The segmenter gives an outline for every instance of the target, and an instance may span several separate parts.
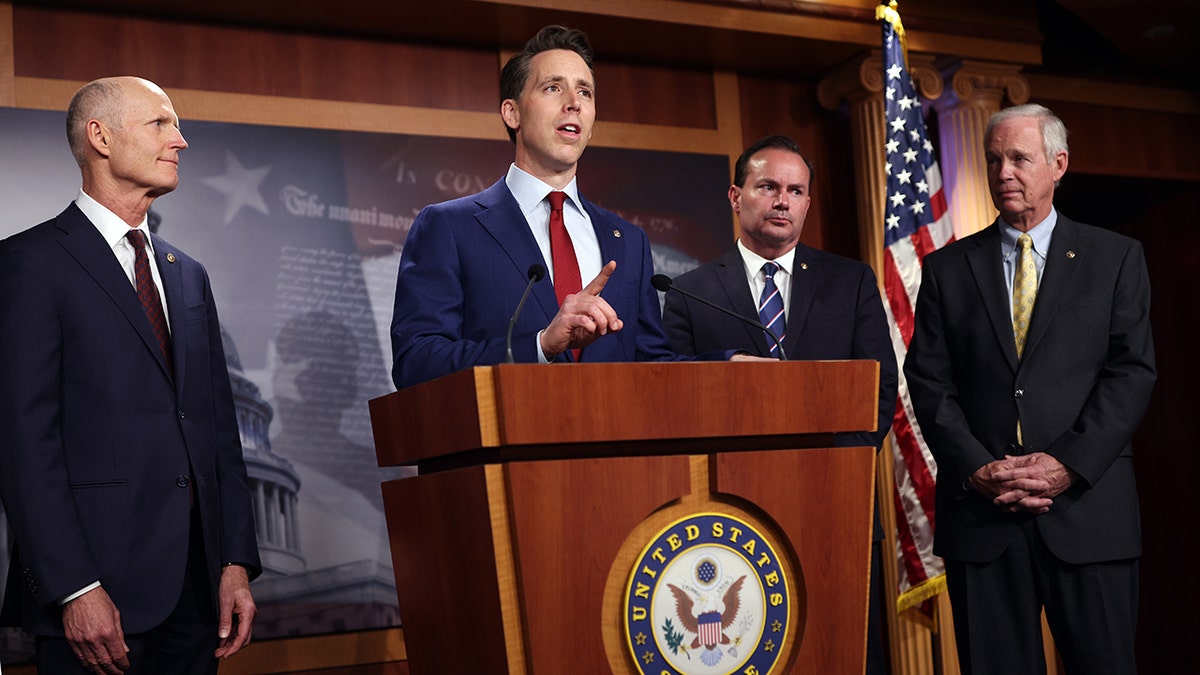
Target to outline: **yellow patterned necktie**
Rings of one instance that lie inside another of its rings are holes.
[[[1031,317],[1036,298],[1038,284],[1031,237],[1027,234],[1022,234],[1018,239],[1018,254],[1013,286],[1012,322],[1017,354],[1021,358],[1025,346]]]
[[[1018,254],[1013,286],[1012,322],[1017,355],[1021,358],[1025,346],[1031,317],[1036,298],[1037,288],[1037,275],[1031,237],[1027,234],[1022,234],[1018,239]],[[1018,418],[1017,429],[1017,443],[1023,446],[1023,435],[1021,423]]]

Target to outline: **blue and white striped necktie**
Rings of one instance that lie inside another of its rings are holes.
[[[762,270],[765,277],[765,283],[759,303],[758,310],[760,322],[782,342],[785,335],[785,321],[783,300],[779,290],[774,281],[774,275],[781,267],[773,261],[768,261],[763,265]],[[774,340],[767,336],[770,355],[777,357],[779,349]]]

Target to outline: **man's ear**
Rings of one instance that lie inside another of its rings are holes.
[[[740,203],[741,191],[739,187],[735,185],[731,185],[728,192],[728,197],[732,208],[735,213],[736,214],[740,215]]]
[[[505,125],[514,131],[514,132],[520,128],[519,109],[518,111],[515,99],[505,99],[501,104],[500,112]]]
[[[92,119],[86,123],[85,130],[87,141],[97,153],[104,157],[108,157],[111,151],[110,145],[112,134],[106,125],[98,120]]]
[[[1070,160],[1067,152],[1061,152],[1053,159],[1052,164],[1056,184],[1065,174]]]

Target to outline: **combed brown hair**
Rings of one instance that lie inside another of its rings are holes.
[[[559,49],[571,51],[579,55],[594,75],[594,54],[587,36],[583,31],[558,25],[551,25],[542,28],[537,34],[526,43],[522,51],[509,59],[502,70],[500,82],[500,94],[501,102],[509,99],[519,100],[530,73],[532,58],[542,52]],[[504,125],[511,141],[516,142],[516,130]]]

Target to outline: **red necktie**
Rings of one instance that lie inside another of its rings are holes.
[[[578,293],[582,290],[581,276],[573,245],[565,226],[563,215],[563,204],[567,194],[560,191],[551,191],[547,198],[550,204],[550,214],[549,225],[555,294],[561,307],[567,295]],[[581,350],[576,349],[571,352],[578,362]]]
[[[145,236],[140,230],[132,229],[126,235],[135,250],[135,281],[137,293],[165,360],[168,372],[173,372],[171,342],[170,335],[163,310],[163,306],[149,266]]]

